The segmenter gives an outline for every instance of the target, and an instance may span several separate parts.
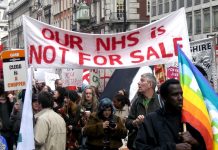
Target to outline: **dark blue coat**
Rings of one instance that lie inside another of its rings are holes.
[[[182,143],[181,139],[179,137],[179,132],[183,132],[181,120],[181,115],[172,114],[168,114],[164,111],[164,107],[154,112],[149,114],[150,115],[146,116],[145,120],[141,125],[139,129],[139,131],[137,135],[135,145],[136,143],[136,149],[139,150],[176,150],[176,144]],[[187,125],[187,129],[193,137],[197,140],[199,144],[198,147],[192,147],[192,150],[206,150],[205,144],[203,139],[199,132],[193,128],[193,127],[188,124]]]

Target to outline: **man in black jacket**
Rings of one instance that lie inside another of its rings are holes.
[[[137,150],[206,150],[203,138],[198,131],[188,124],[187,125],[187,131],[183,132],[183,125],[181,121],[181,112],[183,104],[183,93],[182,89],[178,80],[173,79],[169,79],[161,85],[160,90],[160,94],[165,104],[163,108],[161,108],[154,112],[147,115],[145,120],[140,127],[136,140],[136,146]]]

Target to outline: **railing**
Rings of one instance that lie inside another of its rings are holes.
[[[124,19],[124,13],[122,12],[123,13],[112,12],[110,15],[110,20],[113,21],[123,21]]]

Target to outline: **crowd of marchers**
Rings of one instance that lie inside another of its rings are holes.
[[[83,89],[71,90],[63,87],[61,78],[55,81],[55,90],[53,91],[44,83],[35,82],[32,88],[32,99],[33,121],[35,148],[37,150],[118,150],[122,147],[128,147],[129,150],[207,150],[204,141],[201,135],[197,130],[187,123],[187,130],[184,132],[181,116],[183,104],[183,92],[179,81],[174,79],[167,80],[157,88],[157,82],[155,76],[151,73],[143,73],[138,84],[138,89],[137,94],[130,103],[128,93],[124,87],[117,92],[112,99],[106,98],[99,99],[99,92],[94,86],[88,86]],[[25,93],[30,92],[25,90],[19,91],[15,91],[5,92],[4,87],[3,79],[0,82],[0,147],[5,145],[5,149],[12,150],[15,148],[19,139],[19,132],[21,121]]]

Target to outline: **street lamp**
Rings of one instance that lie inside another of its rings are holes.
[[[78,22],[82,25],[84,25],[88,23],[90,19],[89,9],[89,5],[88,7],[85,3],[80,3],[79,6],[78,10],[76,14],[77,18],[76,16]]]

